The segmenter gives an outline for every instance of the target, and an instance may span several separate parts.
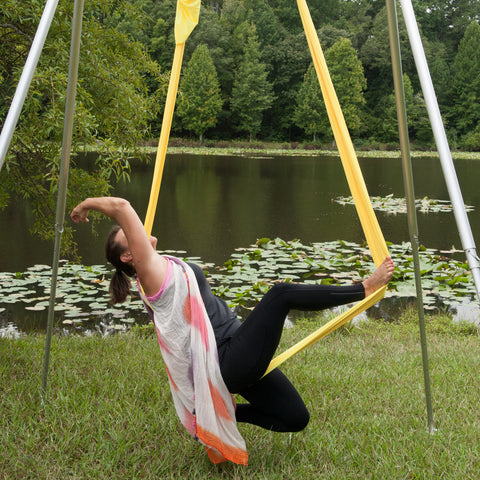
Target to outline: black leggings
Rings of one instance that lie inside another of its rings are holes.
[[[238,422],[246,422],[271,430],[281,432],[290,432],[302,430],[309,423],[309,413],[303,401],[293,385],[278,368],[262,378],[278,346],[287,314],[292,309],[316,311],[361,300],[365,297],[364,287],[361,283],[350,286],[309,285],[288,283],[279,283],[271,288],[230,339],[219,347],[219,357],[222,376],[230,392],[239,394],[249,402],[237,405],[236,416]]]

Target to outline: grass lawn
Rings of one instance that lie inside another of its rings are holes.
[[[305,431],[294,434],[271,433],[249,425],[239,424],[250,454],[249,467],[226,464],[219,466],[211,464],[203,448],[192,440],[180,424],[175,414],[159,349],[150,329],[135,329],[127,334],[104,337],[66,337],[53,339],[51,356],[47,406],[41,406],[39,396],[44,336],[29,336],[18,339],[0,339],[0,443],[2,447],[0,479],[167,479],[174,478],[291,479],[478,479],[480,474],[479,422],[480,362],[480,339],[475,327],[454,324],[445,316],[426,317],[434,418],[437,432],[433,435],[428,432],[419,334],[414,312],[408,310],[396,324],[385,324],[379,321],[336,332],[286,362],[281,368],[294,382],[310,409],[311,422]],[[316,328],[311,321],[302,321],[284,333],[282,350]]]

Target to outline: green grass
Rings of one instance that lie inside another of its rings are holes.
[[[336,332],[286,362],[282,368],[299,389],[311,412],[311,422],[305,431],[294,434],[278,434],[240,423],[250,456],[250,466],[244,467],[228,464],[216,467],[210,463],[203,448],[190,438],[176,418],[156,338],[146,329],[135,329],[127,334],[105,337],[55,337],[52,346],[47,405],[42,407],[39,395],[44,341],[44,336],[29,336],[18,339],[0,339],[0,442],[2,449],[0,460],[0,479],[164,479],[177,478],[288,479],[292,478],[315,479],[477,479],[480,471],[479,426],[480,359],[478,331],[470,325],[454,325],[447,316],[426,317],[434,418],[437,431],[433,436],[428,431],[420,344],[415,312],[407,311],[395,325],[377,321]],[[303,321],[284,333],[282,350],[316,328],[312,321]]]

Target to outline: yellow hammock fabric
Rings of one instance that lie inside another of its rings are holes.
[[[314,64],[320,84],[329,118],[347,179],[371,254],[376,266],[380,265],[389,254],[384,238],[374,213],[353,146],[330,76],[312,19],[305,0],[297,0],[299,10]],[[371,295],[355,305],[351,309],[332,320],[304,339],[272,360],[264,376],[293,355],[330,333],[382,299],[385,295],[386,287],[382,287]]]
[[[299,10],[314,64],[323,94],[329,118],[347,179],[355,204],[375,265],[379,266],[389,254],[386,244],[370,202],[369,197],[353,146],[328,70],[318,38],[305,0],[297,0]],[[200,4],[200,0],[178,0],[175,27],[176,46],[156,160],[149,203],[145,221],[145,228],[148,234],[151,234],[163,171],[167,147],[181,67],[185,42],[198,21]],[[292,356],[333,331],[382,299],[387,287],[383,287],[351,308],[272,360],[264,376]]]
[[[158,146],[154,171],[149,202],[144,225],[148,235],[151,234],[162,178],[167,148],[178,87],[185,45],[185,41],[198,23],[201,0],[177,0],[177,6],[175,24],[175,50],[166,101],[160,137]]]

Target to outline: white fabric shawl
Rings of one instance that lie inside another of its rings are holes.
[[[237,428],[235,417],[235,403],[222,378],[219,365],[217,347],[213,330],[202,300],[194,272],[187,264],[174,257],[166,257],[170,264],[165,282],[157,296],[147,298],[139,283],[139,290],[142,298],[153,319],[163,359],[166,366],[175,407],[181,422],[194,438],[206,446],[209,457],[215,464],[226,460],[246,465],[249,460],[244,441]]]

